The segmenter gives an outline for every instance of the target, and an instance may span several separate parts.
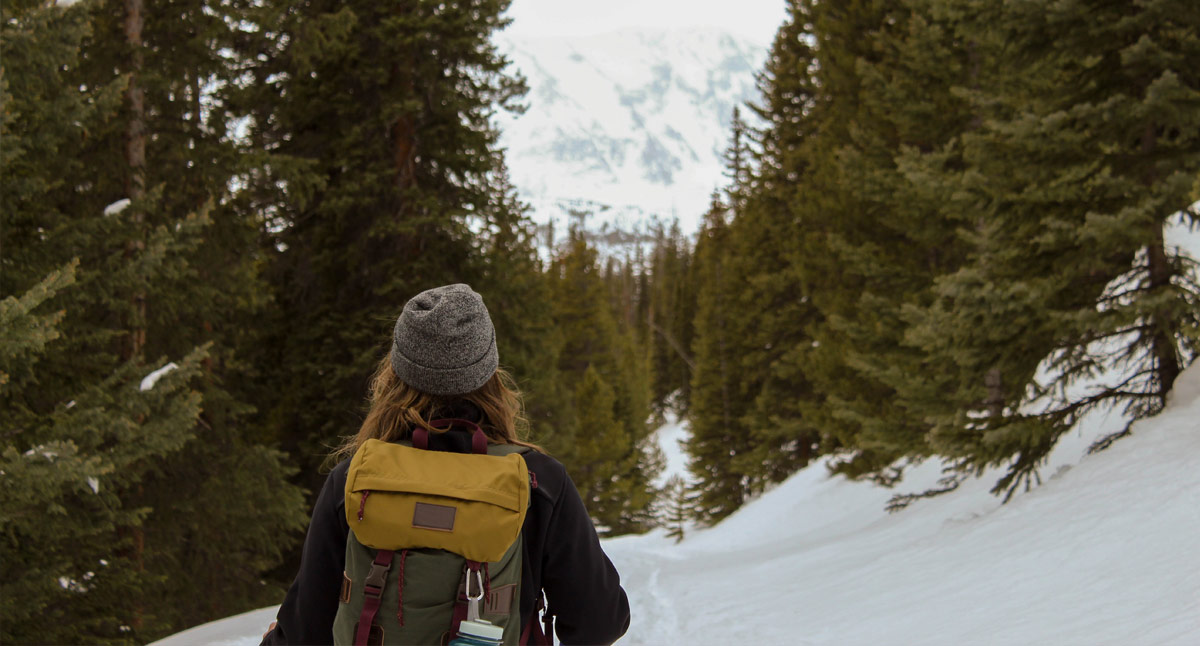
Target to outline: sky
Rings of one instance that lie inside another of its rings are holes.
[[[769,44],[785,15],[785,0],[601,0],[514,0],[507,14],[515,20],[508,30],[520,36],[591,35],[630,28],[668,28],[720,27],[762,44]]]

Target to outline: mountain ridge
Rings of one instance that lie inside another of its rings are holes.
[[[498,35],[496,44],[528,82],[527,109],[522,115],[501,115],[497,120],[513,183],[539,223],[561,223],[573,213],[586,213],[589,226],[606,224],[622,227],[635,226],[650,218],[679,219],[685,232],[695,231],[713,192],[725,184],[722,161],[733,108],[758,99],[755,76],[766,55],[766,47],[740,36],[714,28],[640,29],[616,31],[587,37],[521,36]]]

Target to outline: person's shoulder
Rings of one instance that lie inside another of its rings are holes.
[[[327,486],[339,486],[344,487],[348,474],[349,467],[353,457],[347,457],[336,464],[327,474]]]
[[[530,469],[537,468],[548,472],[555,471],[566,474],[564,465],[551,455],[534,449],[531,449],[522,453]]]
[[[353,458],[352,456],[345,458],[336,464],[330,471],[329,476],[332,477],[337,476],[345,479],[349,466]]]
[[[344,507],[344,496],[340,495],[344,490],[348,476],[348,470],[352,458],[346,458],[334,466],[327,475],[323,488],[330,491],[321,497],[327,497],[333,506],[340,509]]]
[[[523,453],[528,469],[535,474],[540,492],[556,500],[569,476],[566,471],[565,466],[551,455],[534,450],[530,450]]]

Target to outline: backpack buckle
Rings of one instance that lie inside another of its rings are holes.
[[[372,564],[364,581],[364,594],[369,597],[376,598],[381,598],[386,582],[387,575],[390,570],[393,552],[389,550],[380,550]]]

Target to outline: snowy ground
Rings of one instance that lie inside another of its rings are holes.
[[[795,644],[1200,644],[1200,369],[1197,365],[1181,376],[1171,407],[1159,417],[1136,425],[1133,434],[1107,451],[1080,459],[1084,446],[1114,420],[1102,420],[1063,442],[1053,474],[1043,486],[1002,505],[986,492],[994,477],[970,482],[953,494],[918,503],[897,515],[881,511],[891,491],[827,476],[824,467],[808,468],[712,529],[693,533],[678,546],[658,534],[609,540],[605,547],[624,574],[636,616],[624,644],[656,644],[673,634],[692,644],[784,643]],[[938,479],[936,463],[916,468],[901,489],[918,490]]]
[[[1087,443],[1121,421],[1099,417],[1063,441],[1053,456],[1044,485],[1003,505],[986,492],[995,477],[969,482],[952,494],[919,502],[897,515],[882,511],[893,491],[829,476],[821,463],[804,470],[712,529],[691,532],[679,545],[658,533],[607,540],[604,546],[623,575],[635,617],[623,644],[913,644],[1200,645],[1200,368],[1197,364],[1180,376],[1167,411],[1134,427],[1134,434],[1098,455],[1084,456]],[[158,643],[164,645],[218,644],[236,646],[255,644],[275,612],[268,608],[198,627]],[[672,472],[686,465],[678,441],[686,438],[686,427],[669,423],[659,434]],[[914,469],[899,490],[918,491],[938,478],[938,464],[928,463]]]
[[[689,484],[693,480],[688,471],[688,465],[689,457],[686,451],[686,445],[690,438],[690,432],[685,421],[678,420],[672,413],[668,413],[666,423],[655,432],[655,437],[664,457],[664,469],[654,481],[655,486],[663,487],[672,476],[677,475]]]
[[[254,646],[260,643],[263,634],[275,617],[278,605],[248,612],[192,628],[154,643],[150,646]]]

